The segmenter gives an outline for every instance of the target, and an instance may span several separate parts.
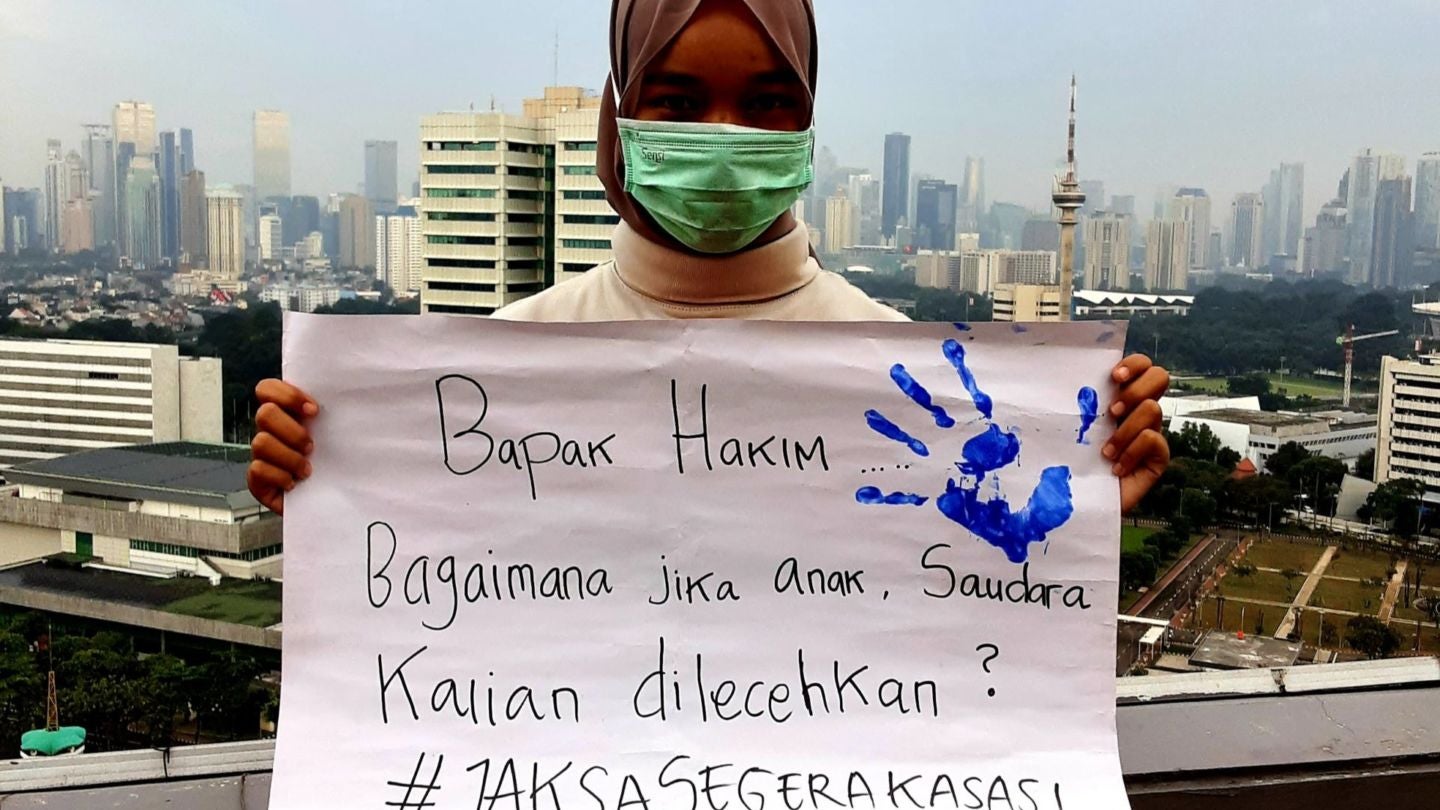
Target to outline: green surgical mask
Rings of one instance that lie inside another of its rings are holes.
[[[752,243],[791,206],[813,179],[814,128],[798,132],[772,131],[722,124],[657,122],[621,119],[617,121],[624,157],[627,190],[669,235],[698,252],[717,254],[737,252]]]

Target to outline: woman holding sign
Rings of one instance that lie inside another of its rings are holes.
[[[611,18],[611,68],[600,117],[598,168],[610,204],[622,218],[613,236],[614,259],[575,279],[499,310],[494,317],[538,321],[597,321],[682,318],[730,318],[807,321],[905,320],[903,315],[873,300],[836,274],[824,272],[810,252],[808,233],[789,210],[812,179],[814,90],[817,80],[818,44],[811,0],[615,0]],[[1120,392],[1108,411],[1121,425],[1101,450],[1120,480],[1123,511],[1133,508],[1164,472],[1170,458],[1157,401],[1168,387],[1168,374],[1143,355],[1131,355],[1111,372]],[[285,494],[310,474],[311,441],[305,422],[319,413],[319,405],[294,386],[273,378],[256,387],[260,406],[247,483],[257,500],[281,513]]]

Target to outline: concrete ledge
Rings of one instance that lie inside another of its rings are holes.
[[[112,622],[256,647],[279,650],[281,646],[281,631],[167,612],[162,610],[24,587],[0,586],[0,603],[30,609]]]
[[[99,535],[178,544],[209,551],[238,553],[280,544],[282,536],[282,520],[272,516],[237,524],[211,523],[200,521],[10,497],[0,497],[0,522],[57,529],[84,531]]]

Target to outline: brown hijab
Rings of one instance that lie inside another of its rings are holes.
[[[650,64],[681,32],[705,0],[614,0],[611,17],[611,69],[604,91],[599,125],[598,174],[606,189],[608,202],[629,226],[650,241],[680,251],[691,252],[658,226],[640,204],[625,191],[624,162],[616,118],[633,116],[634,110],[633,90]],[[806,85],[812,110],[817,77],[818,45],[812,0],[741,0],[757,18],[766,36]]]

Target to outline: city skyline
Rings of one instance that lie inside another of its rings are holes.
[[[1440,34],[1440,7],[1403,0],[1386,9],[1407,24],[1372,33],[1374,12],[1334,3],[1274,2],[1236,15],[1108,2],[1079,9],[956,7],[933,0],[905,0],[884,10],[828,7],[819,12],[822,64],[817,117],[818,137],[842,162],[881,175],[884,135],[895,130],[912,135],[911,172],[963,184],[967,155],[986,159],[987,198],[1043,209],[1063,151],[1053,133],[1071,69],[1081,74],[1081,180],[1101,180],[1110,194],[1136,195],[1143,211],[1159,186],[1199,186],[1226,204],[1237,193],[1261,191],[1274,167],[1285,161],[1306,163],[1304,221],[1311,222],[1355,154],[1366,147],[1404,155],[1411,174],[1420,155],[1440,145],[1440,114],[1431,105],[1398,103],[1440,80],[1440,66],[1398,61],[1388,70],[1375,54],[1403,54]],[[340,20],[317,9],[264,5],[247,9],[167,7],[165,29],[147,25],[159,12],[142,4],[122,9],[61,2],[40,11],[12,1],[0,4],[0,56],[9,67],[46,61],[59,41],[87,52],[87,60],[50,60],[46,84],[14,83],[0,91],[0,106],[26,112],[0,121],[0,180],[11,186],[41,186],[47,139],[59,138],[68,150],[81,144],[83,123],[103,119],[117,101],[134,98],[154,105],[157,130],[190,128],[211,184],[248,183],[252,175],[250,121],[256,110],[276,108],[290,114],[295,193],[354,192],[363,182],[365,140],[397,140],[401,193],[417,174],[419,119],[436,111],[496,107],[518,113],[521,99],[557,79],[597,89],[604,79],[607,4],[577,0],[487,6],[485,17],[517,21],[496,48],[474,49],[472,26],[458,25],[407,35],[407,9],[376,3]],[[402,46],[377,72],[372,47],[338,52],[331,46],[368,37]],[[927,60],[925,82],[886,54],[934,52],[953,49],[953,59]],[[1118,12],[1125,14],[1131,35],[1122,49],[1105,40],[1098,25]],[[283,31],[316,30],[315,47],[282,60]],[[204,84],[152,55],[158,51],[178,60],[204,57],[209,70]],[[435,5],[427,14],[479,19],[474,5]],[[1173,46],[1178,36],[1212,48],[1187,63]],[[218,25],[234,32],[218,42],[191,35]],[[971,103],[936,103],[935,88],[946,88]],[[989,30],[971,43],[945,32]],[[892,22],[927,19],[928,25],[876,25],[879,15]]]

